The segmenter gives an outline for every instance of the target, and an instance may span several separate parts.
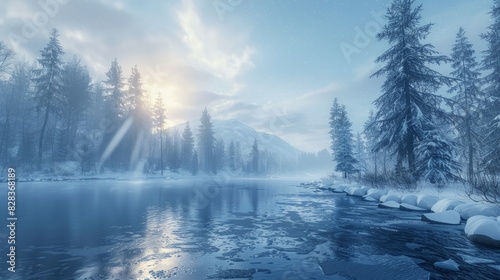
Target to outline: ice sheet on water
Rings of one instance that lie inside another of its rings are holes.
[[[471,264],[495,264],[495,261],[488,259],[480,258],[464,254],[460,254],[460,253],[458,254],[466,263]]]
[[[447,259],[449,260],[439,262],[435,262],[434,265],[437,268],[439,268],[454,271],[459,271],[459,266],[454,260],[450,259]]]
[[[406,246],[407,247],[413,250],[415,250],[419,249],[423,247],[425,247],[425,245],[409,242],[405,244]]]
[[[213,275],[207,276],[207,279],[252,279],[255,273],[259,273],[270,274],[272,270],[264,269],[227,269],[225,270],[221,270],[217,272],[217,273]]]
[[[487,265],[490,267],[498,271],[500,271],[500,265]]]
[[[330,259],[320,262],[320,266],[324,275],[336,275],[345,277],[349,279],[366,279],[377,280],[388,279],[395,276],[398,279],[428,279],[429,273],[415,264],[415,262],[410,258],[406,256],[372,255],[374,256],[366,256],[354,261],[350,262]]]

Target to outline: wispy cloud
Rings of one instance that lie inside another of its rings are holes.
[[[181,10],[177,12],[179,23],[182,28],[182,40],[190,51],[190,58],[201,67],[221,78],[233,79],[237,76],[247,67],[253,67],[252,57],[255,52],[254,48],[245,42],[241,35],[220,33],[218,29],[212,28],[210,22],[202,20],[193,0],[184,0]]]

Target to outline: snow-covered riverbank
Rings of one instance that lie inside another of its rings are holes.
[[[485,245],[492,248],[500,248],[500,205],[475,202],[466,196],[465,193],[457,189],[448,188],[443,190],[427,189],[423,189],[413,193],[402,193],[392,190],[371,188],[357,184],[348,184],[327,179],[317,182],[311,183],[318,188],[361,198],[359,203],[368,202],[376,202],[380,208],[391,208],[396,210],[420,212],[422,221],[428,222],[431,224],[442,224],[457,225],[466,222],[464,232],[468,239],[474,242]]]

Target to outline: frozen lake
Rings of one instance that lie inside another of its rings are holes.
[[[420,221],[420,214],[379,208],[375,203],[361,202],[356,198],[298,185],[297,181],[275,180],[232,180],[223,177],[219,182],[146,180],[138,182],[124,181],[47,182],[18,183],[17,196],[17,260],[15,273],[8,272],[6,263],[2,261],[0,279],[261,279],[428,279],[430,273],[437,280],[440,274],[445,279],[499,279],[500,254],[498,250],[487,249],[469,242],[463,234],[464,225],[454,226],[432,226]],[[460,272],[446,271],[434,268],[434,262],[454,259],[460,266]],[[0,252],[4,260],[7,252],[5,227],[1,232]],[[6,201],[6,191],[1,191],[0,201]],[[1,214],[5,222],[7,211],[2,210]]]

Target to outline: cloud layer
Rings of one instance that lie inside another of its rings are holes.
[[[355,131],[361,131],[374,99],[379,95],[381,80],[368,78],[380,66],[374,63],[375,58],[384,51],[385,43],[376,41],[371,34],[364,34],[368,40],[348,60],[339,46],[354,43],[360,39],[359,30],[365,32],[381,19],[373,17],[383,12],[390,1],[312,1],[216,1],[149,1],[103,0],[87,1],[65,0],[22,1],[6,0],[0,7],[0,39],[17,52],[18,58],[33,61],[47,42],[50,29],[54,27],[60,30],[60,39],[68,60],[76,55],[87,65],[96,83],[103,80],[112,60],[117,58],[127,77],[136,64],[144,77],[145,86],[152,95],[160,92],[165,99],[171,125],[198,118],[202,109],[206,106],[215,118],[226,119],[235,118],[260,130],[277,134],[302,150],[315,151],[328,147],[328,114],[334,96],[346,105]],[[460,1],[444,0],[437,3],[425,3],[421,23],[434,22],[433,30],[428,39],[441,52],[449,54],[457,29],[463,25],[479,52],[485,47],[479,36],[489,23],[488,12],[492,1]],[[450,71],[446,65],[441,71]]]

